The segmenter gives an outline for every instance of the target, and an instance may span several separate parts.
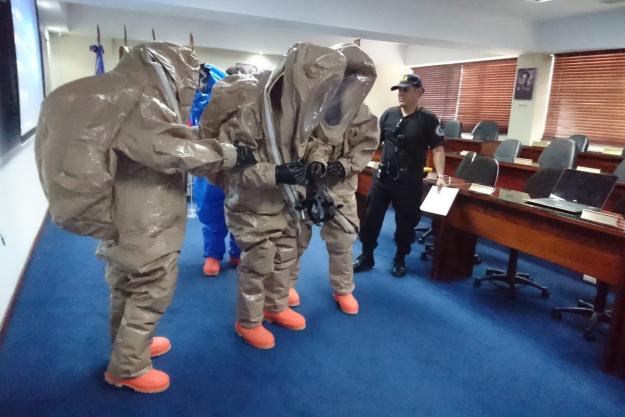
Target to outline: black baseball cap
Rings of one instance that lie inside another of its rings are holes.
[[[418,75],[414,74],[407,74],[403,76],[398,84],[391,87],[391,91],[398,90],[396,89],[410,87],[412,86],[417,88],[422,87],[422,80]]]

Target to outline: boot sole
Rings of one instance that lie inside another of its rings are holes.
[[[252,343],[242,335],[239,331],[235,329],[235,333],[240,337],[247,343],[251,346],[254,347],[258,349],[265,350],[272,349],[274,346],[275,348],[275,341],[270,345],[257,345]]]
[[[356,273],[365,272],[369,271],[373,269],[375,265],[370,265],[372,266],[368,266],[353,268],[353,272]]]
[[[160,393],[166,391],[170,387],[170,383],[163,387],[157,389],[149,390],[142,389],[125,383],[116,381],[112,379],[105,373],[105,382],[113,386],[120,388],[128,388],[136,392],[147,394],[153,394]]]
[[[306,324],[305,324],[301,327],[295,327],[286,325],[275,320],[264,317],[264,320],[270,323],[272,323],[290,330],[295,331],[300,331],[305,329],[306,328]]]
[[[358,310],[354,311],[347,311],[342,309],[339,302],[337,301],[335,301],[336,304],[340,311],[344,313],[344,314],[351,315],[356,315],[358,314]]]

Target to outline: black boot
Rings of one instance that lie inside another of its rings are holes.
[[[406,272],[406,270],[405,261],[403,256],[396,256],[393,262],[392,275],[396,277],[401,277],[405,276]]]
[[[367,271],[372,269],[375,264],[373,254],[372,252],[364,252],[359,256],[357,257],[353,264],[353,272],[355,273]]]

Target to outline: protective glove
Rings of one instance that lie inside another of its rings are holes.
[[[236,167],[245,167],[253,165],[257,163],[257,162],[253,154],[252,148],[240,144],[239,141],[234,141],[234,145],[236,149],[237,155]]]
[[[337,161],[332,161],[327,163],[327,175],[336,177],[340,178],[344,178],[346,176],[346,172],[345,169],[341,163]]]
[[[325,173],[326,172],[326,168],[324,164],[320,162],[316,161],[309,163],[306,168],[306,175],[308,179],[318,178],[322,177]]]
[[[299,184],[301,185],[305,183],[306,179],[306,171],[305,167],[303,163],[299,161],[293,161],[295,162],[290,162],[280,165],[276,165],[275,170],[276,184],[289,184],[294,185]]]

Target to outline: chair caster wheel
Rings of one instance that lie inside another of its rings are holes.
[[[475,279],[473,283],[473,287],[477,288],[481,287],[481,281],[479,279]]]
[[[553,309],[552,308],[551,315],[554,320],[560,321],[562,318],[562,314],[559,310]]]
[[[422,252],[420,256],[421,260],[426,261],[428,260],[428,254],[426,252]]]
[[[584,336],[584,339],[590,342],[595,341],[595,337],[593,332],[591,331],[584,331],[583,338]]]
[[[548,290],[543,290],[541,293],[541,298],[546,299],[548,299],[550,296],[550,291]]]

